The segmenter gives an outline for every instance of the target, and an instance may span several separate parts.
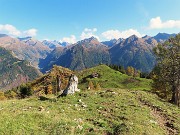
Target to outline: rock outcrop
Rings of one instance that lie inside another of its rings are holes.
[[[73,94],[77,91],[78,92],[81,90],[77,88],[78,84],[78,77],[76,75],[72,74],[69,79],[69,82],[67,87],[63,92],[61,95],[61,96],[65,96],[69,94]]]

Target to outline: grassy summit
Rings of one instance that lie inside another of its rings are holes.
[[[114,70],[109,67],[105,65],[100,65],[95,67],[87,69],[86,69],[77,73],[78,76],[80,81],[80,88],[84,89],[88,86],[88,82],[91,81],[95,84],[98,83],[99,83],[102,88],[119,88],[135,90],[150,90],[151,88],[151,84],[150,86],[151,80],[135,77],[137,78],[135,78],[131,76],[126,75]],[[88,75],[94,74],[92,73],[97,73],[101,76],[98,78],[92,78]]]

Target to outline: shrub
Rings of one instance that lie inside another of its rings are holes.
[[[12,90],[8,90],[10,91],[7,91],[4,93],[5,97],[9,99],[16,98],[17,97],[17,93]]]
[[[0,92],[0,100],[5,100],[7,98],[4,96],[4,92]]]
[[[24,98],[28,96],[31,96],[33,94],[33,90],[31,88],[30,84],[22,84],[20,87],[20,94],[22,98]]]

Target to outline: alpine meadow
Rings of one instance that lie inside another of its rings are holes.
[[[145,0],[129,0],[125,1],[121,0],[56,0],[45,0],[41,1],[33,0],[0,0],[0,117],[0,135],[180,135],[180,13],[180,0]]]

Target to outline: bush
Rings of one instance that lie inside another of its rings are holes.
[[[22,84],[20,87],[20,94],[22,98],[24,98],[32,95],[33,94],[33,90],[31,88],[30,84]]]
[[[0,92],[0,100],[6,100],[6,97],[4,96],[4,92]]]
[[[6,98],[10,99],[15,98],[17,97],[17,93],[12,90],[8,90],[10,91],[7,91],[4,93]]]

